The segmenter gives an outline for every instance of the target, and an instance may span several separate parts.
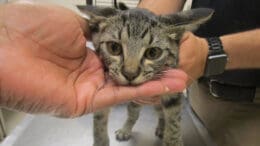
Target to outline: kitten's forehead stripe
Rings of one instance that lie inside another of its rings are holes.
[[[128,38],[130,37],[130,27],[128,23],[126,26],[126,27]]]
[[[141,33],[141,37],[144,41],[150,45],[152,43],[153,39],[152,37],[153,37],[151,34],[150,27],[146,27],[148,28],[145,28],[143,32]]]
[[[121,15],[123,25],[125,25],[127,18],[125,15]]]
[[[152,35],[150,36],[149,45],[151,45],[154,39]]]
[[[149,29],[147,27],[141,34],[141,38],[144,38],[147,33]]]
[[[121,40],[122,30],[123,29],[119,29],[118,33],[117,36],[118,34],[118,39]]]

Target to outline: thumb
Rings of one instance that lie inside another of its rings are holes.
[[[84,16],[77,15],[76,17],[80,25],[80,26],[84,33],[84,37],[85,36],[87,40],[91,40],[91,34],[89,26],[88,20],[83,17]]]

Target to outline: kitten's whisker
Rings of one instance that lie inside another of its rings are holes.
[[[153,80],[158,80],[164,75],[162,74],[156,74],[155,76],[154,74]]]

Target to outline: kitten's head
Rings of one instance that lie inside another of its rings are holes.
[[[201,24],[207,21],[213,13],[213,9],[196,9],[182,12],[170,15],[161,16],[157,16],[146,10],[137,8],[123,11],[110,8],[101,8],[101,9],[90,7],[82,11],[86,13],[90,16],[89,25],[92,32],[92,40],[96,49],[108,70],[109,74],[118,84],[125,85],[136,85],[155,78],[161,75],[164,70],[170,67],[176,67],[178,62],[178,43],[185,31],[191,31],[197,28]]]

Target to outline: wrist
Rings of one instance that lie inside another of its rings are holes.
[[[230,58],[232,58],[229,53],[229,51],[230,53],[229,48],[231,48],[230,44],[231,45],[229,42],[231,41],[224,36],[221,36],[220,39],[222,43],[224,51],[228,54],[228,58],[229,57],[226,65],[226,69],[231,69],[236,67],[232,66],[232,59]]]
[[[205,39],[208,45],[208,53],[205,66],[204,72],[204,76],[208,77],[211,76],[220,74],[224,72],[227,62],[227,55],[224,50],[222,43],[222,42],[219,37],[210,37]]]
[[[207,63],[208,54],[209,52],[209,48],[207,40],[204,38],[202,38],[198,37],[198,38],[200,42],[201,56],[201,61],[200,61],[201,63],[199,71],[200,70],[199,76],[201,77],[203,76],[205,72],[205,68]]]

